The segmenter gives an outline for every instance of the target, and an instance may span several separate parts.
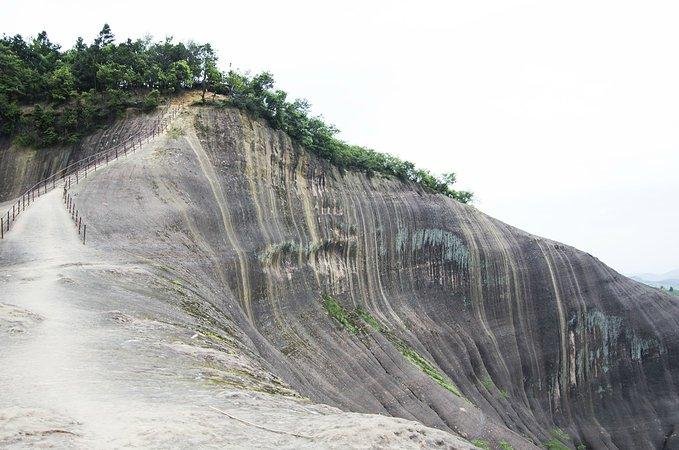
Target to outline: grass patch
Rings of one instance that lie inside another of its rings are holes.
[[[553,438],[548,441],[544,443],[545,448],[549,450],[570,450],[570,447],[569,447],[560,441],[555,438]]]
[[[441,386],[452,393],[462,398],[462,394],[455,384],[436,369],[428,360],[424,358],[412,348],[402,341],[393,342],[397,348],[407,360],[421,369],[426,374]]]
[[[169,136],[173,139],[176,139],[184,135],[185,133],[184,129],[180,127],[176,126],[173,125],[168,131]]]
[[[551,433],[553,437],[561,441],[566,443],[570,441],[571,439],[570,435],[560,428],[556,428],[552,429]]]
[[[332,297],[328,295],[323,295],[323,305],[330,316],[332,318],[339,322],[346,330],[353,334],[358,334],[359,329],[355,321],[339,303]]]
[[[503,440],[499,442],[499,446],[501,450],[514,450],[512,446],[506,441]]]
[[[472,444],[477,447],[486,450],[491,450],[490,444],[486,441],[481,439],[475,439],[471,441]]]
[[[570,448],[568,444],[570,443],[571,439],[570,435],[560,428],[555,428],[551,430],[552,437],[553,438],[544,443],[545,447],[549,450],[567,450]]]
[[[330,317],[336,320],[345,329],[353,334],[367,334],[366,325],[385,336],[399,351],[409,362],[416,366],[442,387],[452,393],[460,397],[464,397],[456,385],[442,373],[436,369],[434,365],[422,356],[408,344],[394,335],[387,327],[382,324],[373,316],[363,308],[359,306],[354,311],[348,311],[334,298],[324,293],[323,298],[323,305]]]
[[[376,331],[381,332],[387,329],[381,325],[371,314],[359,306],[356,309],[356,314],[365,322],[369,325]]]

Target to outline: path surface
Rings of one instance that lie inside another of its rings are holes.
[[[48,446],[85,448],[154,447],[288,448],[319,447],[365,448],[370,446],[404,448],[436,447],[471,448],[452,435],[413,422],[374,415],[347,413],[325,405],[315,405],[295,395],[269,395],[214,382],[214,373],[224,377],[233,366],[255,370],[254,362],[212,343],[181,311],[170,309],[152,282],[154,275],[150,268],[133,259],[123,260],[90,246],[82,244],[62,202],[59,188],[41,197],[19,218],[6,239],[0,242],[0,447]],[[135,157],[111,165],[135,164]],[[97,182],[95,173],[85,183]]]

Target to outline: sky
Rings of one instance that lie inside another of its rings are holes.
[[[311,1],[301,0],[244,2],[218,1],[76,1],[0,0],[0,33],[32,36],[45,29],[52,40],[70,48],[78,35],[90,41],[107,22],[119,40],[149,34],[159,39],[170,35],[179,40],[210,41],[219,52],[221,67],[273,72],[278,87],[312,102],[312,110],[341,129],[341,139],[400,156],[435,172],[457,172],[460,187],[475,191],[475,207],[501,220],[535,234],[554,239],[587,251],[622,273],[665,272],[679,268],[679,44],[679,2],[669,1],[447,1]]]

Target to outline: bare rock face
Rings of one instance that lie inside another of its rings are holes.
[[[144,156],[137,165],[108,169],[74,190],[83,215],[93,224],[90,244],[99,251],[130,255],[162,268],[189,288],[179,303],[186,311],[235,337],[271,371],[302,396],[355,412],[376,413],[409,419],[492,446],[509,445],[518,448],[560,444],[572,448],[677,448],[675,431],[679,425],[679,327],[679,306],[674,298],[619,275],[592,256],[565,245],[525,233],[458,202],[393,179],[340,170],[293,144],[287,136],[233,109],[192,108],[183,114],[166,142]]]

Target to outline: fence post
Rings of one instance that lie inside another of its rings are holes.
[[[13,203],[12,208],[12,220],[15,220],[15,206]]]

